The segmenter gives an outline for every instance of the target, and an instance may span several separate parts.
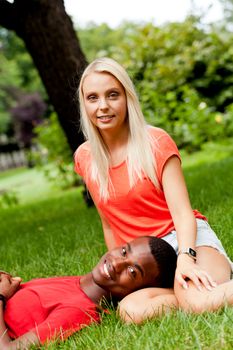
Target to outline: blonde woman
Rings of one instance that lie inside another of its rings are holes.
[[[159,313],[167,307],[177,306],[177,301],[183,309],[199,312],[206,310],[213,310],[221,306],[226,302],[232,303],[233,283],[230,279],[232,266],[221,243],[210,227],[204,215],[191,207],[181,167],[180,154],[173,140],[164,130],[147,125],[143,116],[133,84],[123,67],[110,58],[102,58],[94,61],[85,70],[80,82],[79,95],[82,129],[87,141],[78,148],[75,154],[75,171],[82,176],[97,208],[102,222],[105,241],[109,250],[139,236],[156,236],[164,239],[176,250],[178,257],[175,278],[174,291],[154,288],[140,291],[128,296],[121,302],[120,311],[122,318],[128,321],[140,322]]]

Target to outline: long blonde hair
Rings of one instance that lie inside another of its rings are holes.
[[[95,60],[84,70],[79,87],[79,97],[81,117],[81,127],[85,138],[89,141],[92,159],[91,166],[91,179],[98,182],[100,196],[105,202],[109,197],[109,192],[111,185],[109,177],[110,159],[108,150],[97,128],[90,120],[85,109],[83,91],[83,82],[86,77],[93,72],[103,73],[108,73],[115,77],[121,84],[125,90],[127,105],[129,132],[129,136],[127,150],[127,164],[130,187],[131,189],[135,184],[138,179],[142,180],[144,174],[159,188],[156,173],[156,166],[152,148],[152,141],[143,115],[141,109],[133,84],[126,71],[122,66],[112,59],[103,57]]]

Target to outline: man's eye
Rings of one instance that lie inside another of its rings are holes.
[[[121,251],[122,255],[123,256],[125,257],[126,255],[126,248],[124,247],[122,247],[122,253]]]
[[[134,277],[136,277],[136,273],[135,269],[131,266],[128,267],[130,274]]]

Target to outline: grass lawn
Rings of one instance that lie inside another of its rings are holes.
[[[94,208],[88,209],[82,201],[80,190],[75,189],[64,192],[53,189],[35,169],[27,171],[18,169],[16,173],[0,174],[0,188],[14,188],[15,183],[20,183],[20,189],[25,196],[20,205],[0,211],[0,246],[1,268],[22,277],[25,281],[32,278],[60,275],[78,275],[88,272],[94,265],[105,251],[105,247],[99,217]],[[130,350],[136,349],[143,350],[160,349],[164,350],[177,349],[233,349],[233,308],[226,307],[215,314],[189,315],[182,312],[175,312],[160,319],[156,319],[139,326],[134,325],[126,326],[118,320],[114,311],[109,315],[104,315],[102,325],[93,325],[80,331],[63,343],[49,345],[47,349],[57,349]],[[220,151],[215,146],[210,146],[202,152],[191,156],[184,154],[184,169],[193,207],[198,209],[205,214],[223,242],[231,258],[233,259],[233,208],[232,204],[233,192],[233,150],[228,148]]]
[[[5,191],[12,191],[16,194],[18,199],[21,204],[44,199],[61,191],[49,182],[42,171],[35,168],[30,169],[24,168],[20,168],[16,169],[13,169],[0,173],[0,192]]]

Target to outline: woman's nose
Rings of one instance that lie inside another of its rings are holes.
[[[100,98],[99,101],[99,108],[102,110],[108,109],[108,104],[105,98]]]

